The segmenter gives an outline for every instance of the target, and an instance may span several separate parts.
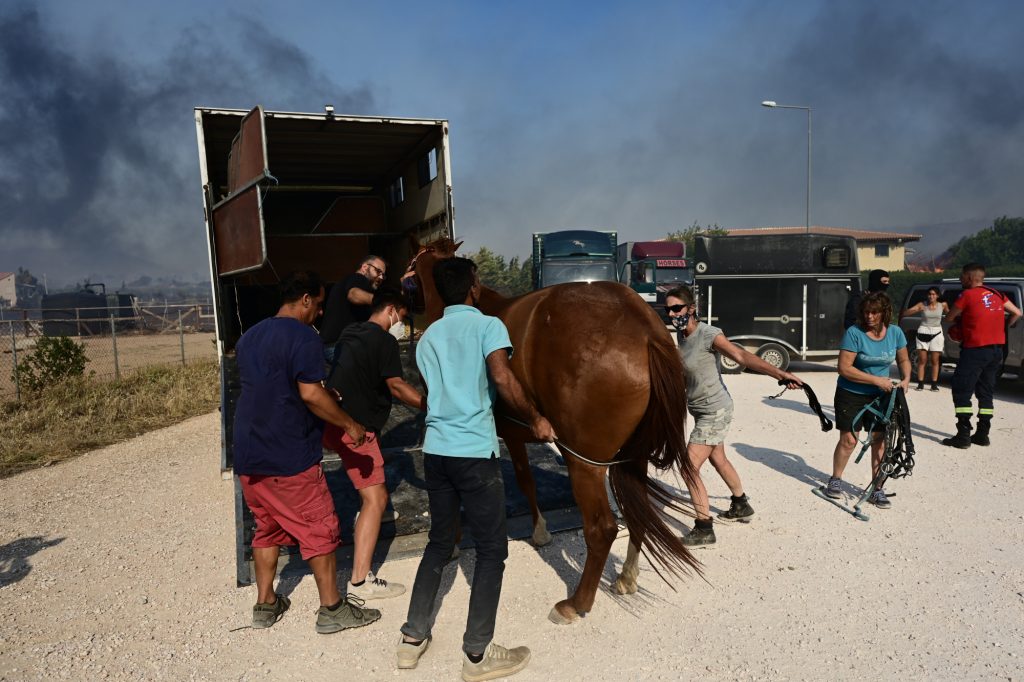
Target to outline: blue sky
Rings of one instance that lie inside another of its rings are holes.
[[[74,281],[90,274],[116,280],[141,274],[200,275],[206,270],[192,105],[318,111],[329,101],[348,113],[450,119],[457,232],[472,250],[484,245],[508,256],[528,254],[531,232],[578,227],[617,229],[622,239],[655,238],[693,223],[738,227],[804,224],[806,119],[802,112],[760,108],[764,99],[814,107],[812,224],[903,229],[962,220],[987,225],[997,215],[1024,215],[1024,67],[1016,33],[1024,21],[1024,4],[1012,2],[672,2],[638,3],[479,2],[389,3],[308,2],[144,3],[11,0],[0,6],[0,128],[0,179],[8,189],[0,203],[0,271],[21,267]]]

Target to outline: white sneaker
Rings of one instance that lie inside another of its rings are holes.
[[[356,586],[349,582],[348,586],[348,593],[366,601],[377,599],[385,599],[395,597],[405,593],[406,587],[399,583],[393,583],[377,577],[370,570],[361,585]]]
[[[507,649],[492,642],[488,645],[483,658],[479,663],[473,663],[465,653],[461,678],[466,682],[476,682],[510,676],[524,669],[530,660],[531,652],[526,646]]]
[[[406,642],[403,635],[396,649],[397,659],[397,667],[400,669],[412,669],[416,667],[419,659],[426,651],[431,641],[431,637],[429,635],[417,645]]]

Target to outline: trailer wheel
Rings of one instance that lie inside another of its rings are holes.
[[[756,355],[769,364],[783,371],[787,370],[790,363],[790,353],[782,346],[775,343],[768,343],[757,349]]]
[[[743,367],[732,359],[723,354],[720,357],[720,361],[721,369],[723,374],[737,374],[742,372]]]

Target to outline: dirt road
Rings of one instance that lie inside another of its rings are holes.
[[[735,679],[1022,679],[1024,667],[1024,475],[1021,470],[1024,393],[1020,383],[1000,385],[992,447],[958,451],[937,443],[953,425],[950,391],[910,393],[918,455],[913,477],[890,483],[894,507],[886,511],[870,508],[871,522],[859,522],[809,493],[828,474],[836,432],[823,434],[801,395],[791,392],[772,402],[764,398],[776,388],[770,379],[749,374],[726,377],[736,402],[736,420],[726,443],[758,515],[750,525],[716,525],[718,545],[700,552],[708,581],[692,578],[665,585],[643,561],[639,595],[613,597],[606,588],[625,555],[627,539],[617,539],[593,612],[573,626],[554,626],[545,616],[578,577],[585,546],[576,531],[557,535],[552,545],[539,551],[524,542],[512,542],[496,636],[498,643],[531,646],[534,660],[516,680]],[[409,597],[381,603],[384,617],[371,627],[324,637],[313,633],[316,592],[310,576],[288,582],[293,609],[270,631],[234,630],[249,623],[255,588],[235,588],[232,486],[220,477],[218,414],[210,414],[76,459],[0,481],[0,680],[68,679],[211,680],[457,679],[473,551],[448,568],[434,643],[416,671],[395,671],[393,650]],[[819,365],[793,368],[810,382],[830,412],[835,373]],[[416,559],[386,562],[380,575],[411,585]],[[710,468],[704,472],[715,508],[728,506],[728,491]],[[869,478],[867,459],[849,468],[847,480],[861,486]]]

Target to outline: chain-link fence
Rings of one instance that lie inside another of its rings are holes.
[[[213,313],[209,305],[162,305],[157,306],[137,306],[127,309],[87,308],[35,311],[26,311],[22,318],[11,320],[10,310],[0,325],[0,400],[21,400],[25,388],[19,379],[19,366],[32,354],[40,338],[66,336],[83,345],[87,361],[85,373],[98,379],[116,379],[141,368],[156,365],[185,364],[202,359],[217,359]]]

